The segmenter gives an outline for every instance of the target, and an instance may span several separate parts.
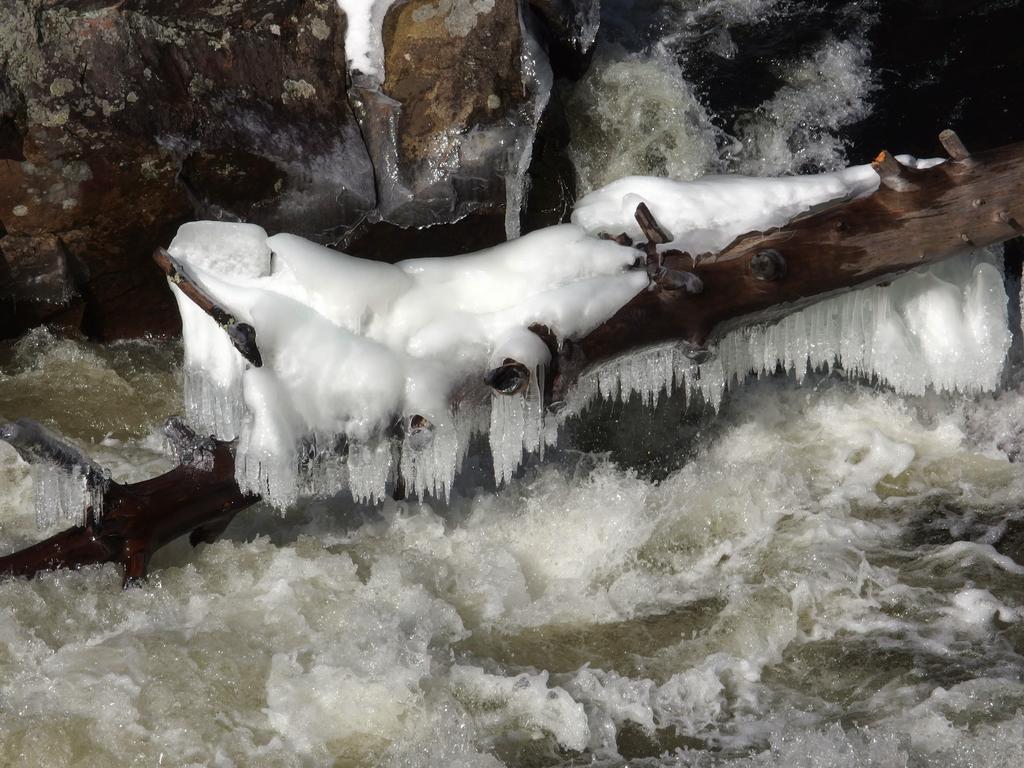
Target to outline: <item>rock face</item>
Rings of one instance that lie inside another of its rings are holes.
[[[203,2],[129,1],[106,7],[104,3],[17,1],[0,27],[0,55],[7,92],[13,93],[20,144],[9,141],[0,170],[0,218],[7,232],[0,243],[9,271],[15,316],[20,325],[53,319],[73,324],[79,315],[83,331],[103,338],[174,329],[174,312],[164,283],[148,262],[150,249],[169,238],[180,223],[195,216],[239,218],[313,234],[330,230],[374,207],[373,172],[346,97],[342,15],[330,0],[269,0],[222,7]]]
[[[167,243],[180,223],[191,218],[241,219],[395,261],[411,253],[386,246],[400,227],[435,225],[433,253],[444,252],[444,225],[453,225],[452,251],[488,244],[515,230],[533,138],[551,84],[547,61],[518,0],[408,0],[392,5],[383,22],[385,74],[381,82],[347,70],[344,44],[347,19],[334,0],[252,0],[221,4],[202,0],[5,0],[0,34],[0,336],[43,322],[56,323],[101,339],[176,330],[177,317],[163,279],[149,261],[154,246]],[[544,2],[544,18],[563,19],[541,35],[570,45],[583,5]]]

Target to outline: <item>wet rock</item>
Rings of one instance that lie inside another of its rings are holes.
[[[0,219],[7,233],[1,242],[17,305],[30,298],[37,306],[64,309],[84,301],[83,331],[102,338],[175,330],[176,314],[163,280],[149,260],[153,247],[167,243],[180,222],[199,216],[239,218],[315,236],[353,221],[374,206],[373,171],[347,100],[343,45],[344,17],[332,0],[267,0],[238,4],[128,0],[119,4],[14,0],[0,23],[0,58],[5,84],[0,90],[0,114],[11,115],[23,104],[24,128],[7,118],[0,133]],[[43,265],[26,254],[50,254],[57,239],[70,258],[86,267],[77,285],[53,257]],[[51,286],[44,296],[28,297],[30,277],[42,269],[47,279],[30,284]],[[44,312],[19,316],[19,326],[50,318]]]
[[[529,6],[542,21],[554,70],[562,75],[577,79],[581,76],[589,63],[589,54],[597,37],[601,19],[600,0],[529,0]]]
[[[241,3],[158,0],[8,0],[0,27],[0,335],[10,336],[35,323],[60,321],[100,339],[177,330],[177,314],[162,276],[149,260],[154,247],[168,243],[180,223],[193,218],[244,220],[393,261],[413,254],[421,227],[430,227],[429,250],[440,255],[487,246],[516,231],[534,139],[551,84],[547,55],[538,40],[586,38],[592,0],[535,3],[542,22],[516,0],[408,0],[394,4],[384,20],[384,78],[347,71],[344,42],[348,21],[334,0],[251,0]]]
[[[384,21],[385,78],[378,89],[356,85],[354,103],[361,114],[376,169],[380,216],[392,223],[407,227],[456,221],[468,215],[484,218],[521,203],[518,193],[536,126],[550,84],[530,72],[548,67],[542,51],[532,51],[521,18],[518,0],[412,0],[392,6]]]

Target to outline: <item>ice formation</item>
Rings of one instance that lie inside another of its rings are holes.
[[[104,494],[109,483],[109,474],[76,447],[58,437],[36,422],[24,418],[13,422],[0,424],[0,440],[12,446],[30,466],[33,482],[36,522],[39,527],[48,527],[67,519],[78,525],[85,524],[89,508],[97,518],[102,515]]]
[[[687,358],[679,345],[662,345],[600,366],[583,378],[564,416],[581,411],[594,397],[626,400],[634,394],[653,406],[662,394],[681,388],[717,408],[726,387],[744,382],[748,375],[760,376],[781,370],[793,373],[799,382],[809,370],[841,365],[847,372],[881,380],[903,394],[922,395],[929,386],[940,391],[972,393],[997,389],[1011,339],[1000,249],[980,251],[906,274],[885,287],[864,288],[824,300],[772,324],[755,325],[730,332],[717,342],[715,359],[700,365]]]
[[[575,225],[556,226],[479,253],[450,258],[409,260],[392,265],[349,257],[285,233],[271,237],[254,225],[199,222],[182,226],[170,249],[200,284],[235,317],[255,326],[264,367],[247,368],[218,325],[175,288],[184,327],[187,415],[198,428],[224,439],[239,438],[238,474],[241,485],[284,507],[300,494],[333,492],[347,485],[358,499],[379,499],[397,471],[415,491],[446,494],[471,434],[492,424],[498,480],[510,478],[525,451],[539,448],[542,413],[538,386],[549,350],[527,327],[540,322],[561,337],[579,337],[594,329],[649,283],[645,271],[630,270],[636,251],[589,235]],[[455,388],[508,359],[512,358],[534,369],[533,382],[522,405],[518,396],[500,397],[492,408],[474,393],[456,399]],[[422,417],[432,426],[429,437],[410,429],[411,417]],[[405,432],[396,457],[391,434]]]
[[[552,227],[478,253],[443,259],[412,259],[393,265],[353,258],[286,234],[270,236],[254,225],[198,222],[183,226],[169,249],[200,285],[238,319],[253,324],[265,366],[248,367],[216,324],[175,288],[184,325],[187,414],[194,425],[223,439],[239,438],[237,468],[240,485],[283,507],[305,494],[331,494],[347,486],[357,499],[380,500],[390,482],[402,480],[410,492],[446,497],[473,434],[488,432],[497,484],[509,481],[526,455],[554,441],[559,424],[594,397],[627,397],[636,391],[646,402],[682,385],[716,407],[725,388],[749,375],[788,369],[801,378],[808,368],[841,364],[846,370],[884,380],[901,392],[920,394],[927,388],[973,392],[996,387],[1009,344],[1006,298],[998,252],[979,252],[907,274],[887,286],[862,289],[820,302],[775,323],[737,330],[719,340],[712,360],[697,365],[677,345],[648,349],[587,373],[556,415],[544,413],[542,391],[549,349],[528,327],[538,322],[561,338],[581,338],[649,285],[645,271],[632,269],[637,251],[594,236],[598,231],[639,233],[631,214],[642,201],[675,236],[671,246],[697,253],[719,250],[740,234],[777,226],[820,203],[872,192],[879,182],[870,165],[828,174],[778,179],[710,177],[689,183],[631,176],[581,199],[572,224]],[[532,370],[529,386],[520,394],[488,396],[481,376],[510,358]]]
[[[378,81],[383,80],[384,75],[382,29],[384,18],[395,0],[338,0],[338,5],[346,15],[345,50],[350,69],[361,73]]]

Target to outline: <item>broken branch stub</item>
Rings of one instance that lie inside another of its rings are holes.
[[[256,332],[252,325],[239,321],[209,296],[189,274],[186,268],[165,249],[157,248],[154,253],[154,260],[169,280],[187,297],[214,320],[227,334],[232,343],[241,355],[255,367],[261,367],[263,362],[256,340]]]

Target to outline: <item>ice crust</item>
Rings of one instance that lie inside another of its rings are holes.
[[[561,337],[582,337],[648,285],[646,272],[626,269],[637,259],[635,250],[589,236],[575,224],[556,226],[482,252],[452,258],[411,260],[392,265],[353,258],[287,234],[263,238],[266,249],[249,247],[254,229],[208,221],[184,225],[169,250],[188,265],[198,282],[238,320],[253,324],[265,366],[247,367],[215,322],[176,290],[184,323],[187,416],[201,432],[239,441],[238,465],[239,482],[282,508],[301,495],[335,492],[348,485],[357,499],[378,500],[398,472],[415,492],[446,495],[471,434],[492,425],[498,480],[511,478],[524,452],[539,448],[542,416],[538,386],[550,352],[527,327],[540,322]],[[451,410],[455,387],[466,381],[481,381],[482,373],[510,356],[536,371],[525,402],[515,395],[490,408],[483,391],[460,398],[460,410]],[[411,444],[408,437],[396,457],[389,434],[412,416],[424,416],[433,426],[430,445]],[[222,267],[227,253],[237,253],[230,266]],[[245,247],[234,248],[241,235]]]
[[[383,22],[387,12],[396,0],[338,0],[338,4],[346,17],[345,52],[351,70],[356,71],[380,81],[384,76],[382,30]]]
[[[447,497],[473,434],[488,432],[497,485],[510,481],[525,456],[555,442],[559,425],[596,397],[627,398],[636,392],[647,403],[680,386],[716,408],[725,389],[751,375],[791,370],[799,380],[807,370],[839,364],[852,373],[877,378],[903,393],[922,394],[927,388],[970,393],[997,387],[1010,339],[999,252],[981,251],[904,275],[885,287],[862,288],[818,303],[774,323],[734,330],[719,341],[710,361],[696,364],[676,344],[649,349],[601,366],[584,376],[555,415],[542,408],[542,386],[550,352],[528,326],[544,324],[560,339],[581,338],[648,286],[646,271],[631,269],[638,252],[597,237],[595,233],[624,231],[641,236],[631,214],[642,200],[675,236],[670,246],[698,253],[718,250],[743,233],[772,228],[824,202],[870,193],[879,183],[870,165],[834,173],[786,178],[709,177],[691,183],[630,176],[582,198],[570,224],[555,226],[481,252],[442,259],[410,259],[393,265],[353,258],[285,233],[270,237],[252,225],[197,222],[184,225],[169,248],[228,312],[255,327],[264,367],[250,368],[231,347],[222,329],[176,290],[184,324],[187,415],[200,432],[238,441],[239,484],[283,508],[302,495],[328,495],[348,487],[357,500],[379,501],[393,482],[403,480],[409,493]],[[480,383],[484,371],[503,363],[509,357],[533,370],[530,386],[521,395],[492,397]],[[409,428],[412,416],[423,416],[433,426],[427,434]]]

